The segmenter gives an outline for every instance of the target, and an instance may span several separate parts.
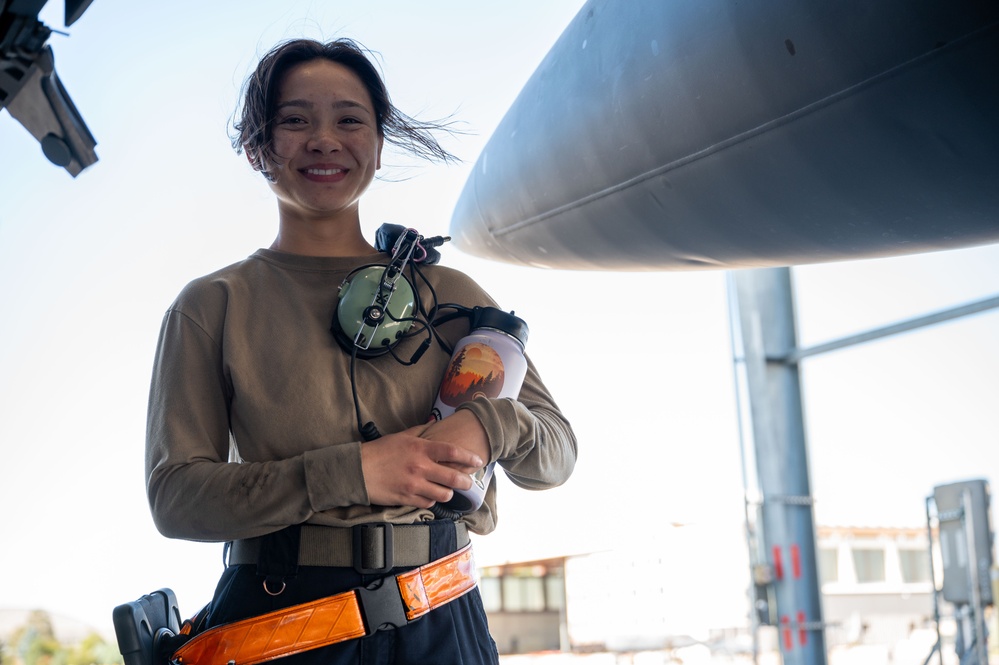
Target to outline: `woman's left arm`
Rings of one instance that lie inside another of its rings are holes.
[[[576,438],[568,420],[564,417],[541,380],[533,364],[529,360],[528,372],[518,399],[492,398],[477,398],[458,407],[457,415],[463,411],[469,411],[476,416],[483,429],[489,448],[488,462],[498,462],[505,470],[507,475],[515,484],[530,489],[546,489],[560,485],[568,479],[575,465],[577,451]]]

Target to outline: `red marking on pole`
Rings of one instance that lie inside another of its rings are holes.
[[[775,579],[779,580],[783,579],[783,566],[780,546],[775,545],[773,548],[774,571]]]
[[[790,547],[790,551],[792,566],[792,571],[794,579],[800,579],[801,575],[801,560],[799,546],[793,543]]]
[[[792,631],[790,625],[790,619],[786,614],[780,619],[783,627],[782,631],[784,639],[785,651],[789,651],[793,649],[793,642]]]
[[[804,647],[807,643],[807,631],[805,627],[806,615],[802,610],[797,613],[797,619],[799,626],[799,641],[801,646]]]

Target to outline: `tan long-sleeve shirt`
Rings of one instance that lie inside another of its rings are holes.
[[[375,520],[403,524],[433,519],[431,511],[410,507],[371,506],[361,472],[360,445],[349,374],[350,358],[330,333],[339,284],[354,270],[370,263],[386,263],[387,256],[337,258],[300,256],[262,249],[240,262],[190,283],[167,311],[162,326],[151,382],[146,443],[147,491],[155,524],[165,536],[215,542],[255,537],[301,522],[342,527]],[[518,486],[542,490],[565,482],[577,457],[575,436],[531,364],[518,400],[480,398],[459,407],[470,410],[483,422],[492,456]],[[426,422],[449,357],[436,342],[415,365],[405,367],[388,355],[356,362],[355,377],[362,416],[387,434]],[[459,271],[440,266],[421,267],[439,302],[471,306],[497,306],[475,282]],[[481,509],[463,518],[472,530],[483,535],[496,527],[496,491],[494,478]],[[451,346],[469,330],[461,318],[438,327]],[[407,359],[425,338],[418,334],[397,345],[398,356]],[[429,289],[417,279],[419,292],[428,307],[433,297]]]

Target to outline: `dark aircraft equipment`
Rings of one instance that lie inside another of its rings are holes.
[[[95,150],[96,142],[56,74],[52,50],[45,43],[52,31],[36,18],[47,0],[0,0],[0,109],[5,108],[39,141],[46,157],[55,164],[64,168],[74,177],[98,160]],[[81,16],[93,0],[67,0],[65,7],[65,23],[68,27]]]
[[[881,257],[999,242],[999,4],[993,0],[777,0],[666,2],[659,0],[589,0],[572,21],[521,92],[481,154],[454,211],[450,233],[462,249],[487,258],[528,265],[591,270],[753,268]]]

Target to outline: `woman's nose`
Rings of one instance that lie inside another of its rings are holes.
[[[310,137],[307,147],[310,151],[316,151],[324,153],[331,152],[335,152],[341,149],[342,145],[336,132],[334,127],[323,125],[318,125]]]

